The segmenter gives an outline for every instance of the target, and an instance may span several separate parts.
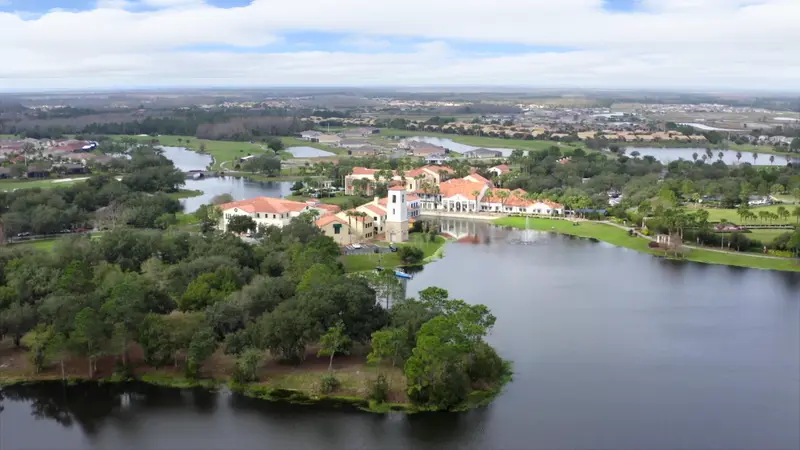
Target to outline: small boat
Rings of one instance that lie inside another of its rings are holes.
[[[404,272],[395,270],[395,275],[400,278],[407,279],[412,279],[412,276]]]

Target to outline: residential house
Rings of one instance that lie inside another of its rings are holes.
[[[85,174],[89,173],[89,169],[85,166],[80,164],[65,164],[59,167],[64,174],[68,175]]]
[[[217,227],[222,231],[226,231],[229,219],[237,215],[245,215],[251,217],[257,225],[282,227],[289,224],[292,218],[299,216],[303,212],[315,210],[322,216],[329,215],[331,211],[325,207],[316,204],[292,201],[279,198],[265,197],[258,197],[250,199],[226,203],[219,206],[223,214]]]
[[[367,145],[363,145],[361,146],[348,148],[348,154],[352,156],[360,156],[358,157],[372,156],[378,154],[379,149],[373,146]]]
[[[28,166],[26,174],[27,178],[46,178],[50,176],[50,169],[48,168],[37,166]]]
[[[503,156],[502,151],[483,148],[478,148],[463,153],[463,157],[473,159],[482,158],[498,158]]]
[[[11,169],[7,167],[0,167],[0,179],[4,179],[11,178]]]
[[[501,164],[503,165],[498,165],[490,168],[488,171],[498,177],[499,177],[508,173],[510,173],[511,170],[509,166],[505,164]]]
[[[425,166],[420,168],[414,169],[409,171],[404,174],[406,189],[411,192],[420,191],[424,185],[437,186],[453,172],[451,168],[444,166]]]
[[[372,217],[373,221],[373,236],[377,237],[378,235],[383,234],[386,220],[387,212],[385,205],[386,205],[386,200],[381,205],[381,199],[375,197],[374,201],[358,207],[355,209]]]
[[[299,134],[300,139],[313,142],[317,142],[318,137],[324,134],[318,131],[310,130],[309,131],[305,131]]]
[[[446,154],[446,149],[443,147],[437,146],[430,144],[422,144],[424,145],[412,146],[409,151],[412,156],[419,157],[427,158],[434,155]]]
[[[342,246],[352,243],[352,229],[345,220],[335,215],[329,215],[319,218],[314,224],[327,236],[331,237],[335,242],[341,246]]]
[[[333,146],[339,146],[342,141],[342,138],[336,135],[326,134],[321,134],[316,137],[316,142]]]
[[[340,133],[344,137],[368,137],[374,134],[380,133],[380,129],[372,127],[362,127],[358,128],[345,130]]]
[[[425,159],[426,164],[441,165],[448,163],[452,159],[444,153],[437,153],[427,156]]]
[[[338,146],[344,148],[348,149],[360,147],[368,145],[367,141],[363,139],[344,139],[339,142]]]

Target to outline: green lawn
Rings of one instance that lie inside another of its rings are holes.
[[[765,244],[771,243],[774,239],[783,234],[794,232],[790,229],[751,229],[750,232],[745,234],[746,238],[757,240]]]
[[[528,150],[538,150],[550,148],[552,146],[557,146],[564,150],[570,150],[576,148],[583,148],[582,143],[574,143],[574,147],[554,141],[536,140],[529,140],[507,139],[453,134],[418,131],[411,131],[400,129],[381,129],[380,136],[429,136],[434,137],[447,138],[459,143],[478,147],[499,148],[508,148]]]
[[[397,253],[381,253],[380,255],[376,254],[356,255],[347,255],[342,257],[346,271],[353,272],[372,270],[377,267],[392,268],[404,265],[403,264]],[[423,249],[425,258],[423,264],[430,262],[442,256],[443,248],[447,240],[438,235],[435,242],[421,242],[422,234],[416,233],[410,235],[410,240],[406,243],[395,244],[398,245],[415,245]]]
[[[773,222],[762,222],[760,218],[753,220],[742,222],[735,209],[706,208],[709,213],[709,222],[719,222],[725,220],[731,223],[745,225],[792,225],[797,223],[797,219],[791,216],[786,219],[779,219]],[[775,214],[779,206],[775,205],[751,208],[750,212],[757,214],[761,211],[767,211]],[[794,207],[786,204],[785,208],[791,212]]]
[[[553,231],[565,234],[598,239],[619,246],[659,256],[663,255],[663,251],[648,248],[648,241],[643,238],[629,236],[624,230],[610,225],[593,222],[582,222],[577,226],[573,225],[571,221],[550,219],[528,219],[527,228],[545,231]],[[687,261],[762,269],[800,272],[800,262],[796,259],[788,259],[766,258],[734,252],[721,252],[699,249],[690,249],[686,257]],[[526,219],[518,217],[508,217],[493,221],[497,225],[526,229]]]
[[[52,251],[56,244],[59,240],[75,235],[67,235],[55,236],[51,238],[27,241],[10,244],[10,246],[24,248],[28,248],[37,250]],[[98,239],[102,236],[103,232],[92,232],[90,238],[93,240]]]
[[[34,179],[30,180],[24,179],[23,180],[7,179],[0,180],[0,191],[11,191],[17,189],[24,189],[37,188],[48,189],[58,187],[67,186],[79,182],[85,181],[85,179],[74,179],[77,178],[84,178],[84,176],[77,176],[70,180],[60,181],[56,179]]]

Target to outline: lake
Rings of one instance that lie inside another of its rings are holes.
[[[187,179],[183,188],[189,190],[199,190],[203,192],[201,195],[180,200],[186,212],[195,212],[201,205],[210,203],[214,196],[221,194],[230,194],[236,201],[260,196],[275,197],[283,197],[291,194],[291,187],[294,183],[287,181],[267,182],[253,181],[247,178],[228,176],[222,177],[211,177],[197,180]]]
[[[300,158],[315,158],[320,157],[335,156],[335,153],[327,151],[312,147],[302,146],[298,146],[294,147],[289,147],[284,150],[289,152],[294,156]]]
[[[407,284],[409,296],[431,284],[447,288],[454,297],[489,305],[498,322],[489,339],[503,357],[514,360],[514,380],[490,407],[464,414],[380,415],[269,403],[232,395],[132,386],[120,393],[121,388],[43,385],[7,389],[0,421],[0,447],[4,450],[35,449],[379,449],[682,449],[796,449],[800,447],[800,290],[800,274],[763,271],[667,261],[611,245],[535,231],[509,230],[471,222],[443,221],[462,240],[447,245],[444,258],[428,265]]]
[[[198,153],[187,149],[183,147],[178,147],[162,146],[158,147],[163,151],[163,155],[172,161],[178,169],[184,172],[194,170],[205,170],[213,161],[213,157],[210,155]]]
[[[631,152],[638,151],[641,156],[652,156],[663,163],[667,163],[681,159],[689,161],[693,161],[693,154],[698,153],[698,160],[706,153],[706,148],[682,148],[660,147],[626,147],[626,155],[630,156]],[[740,160],[737,160],[736,155],[737,151],[733,150],[712,150],[713,158],[707,162],[710,163],[719,160],[718,155],[721,151],[723,155],[722,161],[729,165],[748,163],[753,164],[752,152],[741,152],[742,156]],[[774,162],[770,163],[769,157],[774,155],[759,153],[755,163],[757,165],[766,165],[783,166],[787,164],[786,156],[782,155],[775,155]]]

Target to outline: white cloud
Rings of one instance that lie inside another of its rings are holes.
[[[535,86],[800,89],[800,28],[795,25],[800,13],[800,0],[641,0],[641,12],[633,14],[608,13],[602,10],[602,0],[507,0],[501,3],[488,3],[483,0],[407,0],[401,5],[371,0],[296,0],[289,2],[254,0],[249,6],[226,9],[214,7],[199,0],[99,0],[97,9],[81,12],[51,12],[26,20],[15,13],[0,13],[0,52],[7,64],[0,66],[0,90],[58,87],[86,88],[153,85],[384,85],[399,84],[444,85],[470,84]],[[290,53],[271,51],[268,45],[280,43],[282,33],[302,30],[339,33],[351,36],[340,43],[357,50],[369,50],[370,54],[309,51]],[[563,53],[534,53],[492,57],[453,50],[448,43],[456,40],[565,47],[577,50]],[[393,53],[392,37],[411,38],[421,42],[412,52]],[[263,52],[185,51],[206,46],[267,48]]]

